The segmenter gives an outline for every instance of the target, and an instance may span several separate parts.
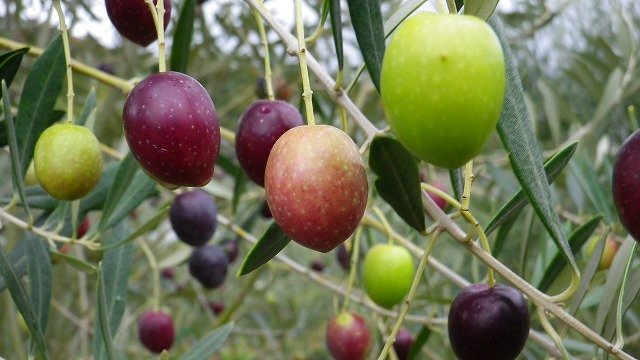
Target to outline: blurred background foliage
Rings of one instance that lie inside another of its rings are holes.
[[[633,0],[501,0],[497,14],[504,22],[515,53],[540,144],[548,156],[572,141],[580,143],[570,164],[553,184],[559,212],[568,233],[600,213],[604,217],[593,236],[600,237],[609,229],[620,242],[627,236],[615,217],[609,189],[613,156],[639,120],[630,107],[639,108],[640,2]],[[273,262],[259,273],[247,294],[242,289],[252,278],[235,278],[236,261],[222,290],[205,291],[190,279],[184,262],[190,250],[178,243],[166,222],[146,237],[163,266],[176,268],[176,280],[163,280],[163,306],[172,314],[177,325],[176,352],[181,353],[210,329],[217,319],[206,303],[219,300],[229,305],[240,296],[235,333],[228,339],[220,359],[325,359],[324,333],[326,321],[337,310],[338,296]],[[223,126],[234,131],[240,114],[256,97],[256,85],[264,70],[256,24],[247,6],[242,1],[210,0],[196,10],[195,35],[187,71],[204,85],[214,100]],[[93,286],[88,277],[65,264],[55,265],[52,311],[46,335],[50,351],[56,359],[86,358],[93,329]],[[91,66],[107,70],[124,79],[141,78],[156,68],[155,48],[142,49],[122,39],[113,30],[101,39],[79,34],[71,40],[72,57]],[[536,285],[555,252],[555,246],[530,207],[526,207],[511,227],[498,258],[526,280]],[[519,188],[498,137],[494,135],[477,161],[472,210],[483,225]],[[57,25],[50,0],[0,0],[0,37],[44,48],[57,34]],[[121,115],[125,94],[80,74],[75,76],[76,112],[94,87],[97,91],[98,107],[93,124],[100,141],[125,153],[126,145],[122,136]],[[136,249],[125,315],[114,342],[127,358],[150,358],[136,340],[136,319],[147,307],[151,292],[150,271],[142,252]],[[215,194],[220,210],[239,224],[251,221],[253,233],[259,235],[268,222],[256,216],[263,202],[263,189],[248,184],[235,213],[230,206],[235,180],[219,168],[208,190]],[[458,289],[429,268],[410,313],[444,318]],[[617,274],[598,271],[576,316],[592,328],[597,327],[599,312],[613,313],[617,291],[602,292],[622,279],[619,268]],[[282,97],[301,107],[299,67],[267,25],[275,83],[281,87]],[[20,328],[17,313],[6,290],[0,296],[0,355],[10,359],[24,359],[29,335]],[[434,250],[434,256],[474,283],[483,280],[484,267],[446,235]],[[88,27],[105,17],[101,0],[64,0],[63,5],[69,27]],[[379,96],[365,74],[348,95],[379,128],[385,125]],[[284,252],[305,266],[316,259],[326,264],[325,274],[339,283],[347,281],[333,254],[323,255],[310,252],[292,243]],[[640,356],[640,301],[634,301],[623,320],[627,352]],[[451,359],[445,328],[435,326],[423,350],[424,359]],[[339,124],[336,107],[311,77],[318,122]],[[310,50],[333,75],[337,67],[328,21],[325,32]],[[344,5],[347,82],[362,62]],[[581,337],[559,327],[570,351],[578,358],[604,357]],[[293,2],[268,0],[266,4],[292,27]],[[378,201],[397,231],[422,244],[422,240],[387,207]],[[312,0],[305,6],[307,34],[315,27],[321,2]],[[10,92],[15,105],[32,59],[25,59]],[[23,238],[24,232],[6,225],[0,236],[8,249]],[[144,204],[136,213],[142,219],[171,197],[165,194]],[[389,18],[404,1],[382,0],[384,19]],[[521,358],[542,359],[544,352],[530,341]],[[367,230],[363,248],[386,240],[386,235]],[[358,306],[358,310],[368,316],[372,328],[391,323]],[[429,180],[448,181],[448,174],[425,166]],[[562,290],[569,283],[569,275],[562,272],[549,292]],[[96,262],[100,255],[74,248],[75,255]],[[175,1],[168,34],[171,38],[181,1]],[[214,243],[236,238],[220,226]],[[223,141],[223,156],[234,163],[233,147]],[[9,177],[4,177],[0,182],[4,193],[12,191]],[[628,245],[617,253],[621,263],[630,254]],[[360,144],[363,136],[349,123],[349,131]],[[640,263],[632,266],[631,279],[639,279]],[[422,325],[407,321],[406,327],[416,334]],[[132,217],[121,225],[135,228],[139,221]],[[7,154],[0,159],[3,172],[9,167]],[[61,93],[57,107],[64,110],[65,98]],[[248,243],[241,242],[241,256],[247,253]],[[612,336],[605,323],[598,331]],[[589,255],[580,253],[582,269]],[[43,9],[39,14],[27,16],[33,8]],[[639,289],[630,281],[628,292]],[[383,340],[378,332],[377,345]]]

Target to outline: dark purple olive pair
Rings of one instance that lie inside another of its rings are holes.
[[[457,357],[462,360],[515,360],[525,346],[530,328],[530,316],[527,302],[521,293],[512,287],[501,285],[490,286],[484,283],[470,285],[463,289],[454,300],[450,308],[448,319],[448,329],[451,346]]]

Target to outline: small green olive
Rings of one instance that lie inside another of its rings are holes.
[[[101,154],[100,145],[96,137],[88,128],[70,123],[61,123],[49,127],[42,133],[35,146],[34,159],[35,175],[41,186],[53,197],[60,200],[75,200],[81,198],[93,189],[100,179],[103,168],[103,160]]]

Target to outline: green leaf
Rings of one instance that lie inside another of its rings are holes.
[[[616,222],[617,218],[613,210],[613,202],[610,189],[608,187],[605,193],[601,182],[593,168],[593,162],[589,160],[587,156],[582,153],[576,160],[570,164],[570,169],[573,174],[590,201],[598,212],[603,214],[607,223],[612,224]]]
[[[9,262],[13,268],[15,273],[18,278],[22,278],[27,272],[27,258],[26,254],[27,250],[27,242],[20,241],[12,250],[8,257]],[[4,291],[7,287],[7,283],[5,281],[3,276],[0,276],[0,291]]]
[[[196,0],[185,0],[182,5],[177,23],[175,29],[171,53],[171,70],[186,73],[189,56],[189,52],[191,45],[193,35],[196,4]]]
[[[573,315],[577,312],[585,296],[590,289],[591,281],[596,273],[601,259],[609,232],[610,231],[605,231],[600,238],[587,263],[587,264],[581,273],[581,281],[577,290],[574,294],[571,301],[568,312]]]
[[[126,304],[128,281],[131,270],[133,258],[133,248],[131,243],[104,251],[101,266],[102,273],[108,274],[108,276],[103,278],[103,283],[106,305],[104,306],[109,325],[111,337],[113,337],[117,330],[123,315]],[[96,328],[94,334],[93,349],[94,359],[98,360],[102,359],[106,356],[103,339],[100,335],[102,332],[101,322],[99,318],[99,314],[96,314]],[[125,235],[125,231],[124,226],[120,225],[115,227],[111,233],[104,237],[107,246],[113,243],[119,242]]]
[[[96,92],[95,88],[92,88],[89,94],[86,99],[81,113],[76,120],[76,124],[85,126],[89,118],[96,108],[97,106],[97,99]]]
[[[572,252],[577,253],[587,241],[596,229],[602,219],[601,215],[592,218],[573,231],[569,237],[569,244]],[[538,284],[537,288],[542,292],[546,292],[552,284],[555,279],[561,272],[566,265],[566,263],[558,252],[554,257],[551,262],[547,267],[542,278]]]
[[[509,47],[509,42],[498,17],[494,16],[488,21],[498,36],[505,55],[507,78],[505,101],[500,119],[497,127],[502,143],[509,154],[509,158],[516,177],[522,186],[533,207],[558,248],[574,271],[577,271],[577,266],[566,237],[555,209],[555,205],[550,186],[546,178],[543,165],[541,150],[534,133],[530,114],[526,106],[524,94],[515,58]]]
[[[18,107],[18,113],[16,123],[16,133],[23,174],[25,175],[33,155],[35,145],[42,132],[49,126],[56,101],[61,89],[66,70],[62,41],[62,36],[58,36],[45,50],[40,57],[36,60],[27,76]]]
[[[408,0],[403,3],[388,19],[384,24],[384,30],[385,38],[388,38],[393,31],[408,17],[428,0]],[[349,92],[350,90],[357,81],[361,75],[364,70],[365,65],[360,65],[356,71],[354,76],[347,86],[346,88],[346,92]]]
[[[274,221],[272,223],[255,245],[251,249],[245,258],[238,272],[239,275],[245,275],[250,273],[266,263],[277,255],[291,240],[280,228]]]
[[[242,169],[227,157],[222,154],[218,159],[216,165],[221,167],[224,171],[231,175],[235,178],[234,189],[232,197],[232,210],[234,214],[240,201],[242,194],[243,194],[247,184],[247,178]]]
[[[509,219],[502,223],[502,224],[499,228],[494,244],[491,250],[494,257],[498,257],[502,251],[506,242],[508,238],[508,234],[515,224],[518,216],[514,216]]]
[[[499,0],[464,0],[464,14],[477,16],[483,20],[487,20],[491,16],[495,10]]]
[[[147,220],[139,228],[129,235],[120,241],[111,244],[107,246],[103,246],[100,250],[106,250],[121,246],[127,243],[131,242],[140,236],[149,232],[157,227],[161,223],[165,220],[170,210],[170,204],[166,204],[158,209],[154,215],[153,215]]]
[[[29,48],[27,47],[8,52],[0,55],[0,80],[5,80],[7,88],[10,86],[19,68],[24,55],[28,52]],[[4,93],[5,90],[0,90],[0,96]]]
[[[379,136],[374,138],[370,146],[369,164],[372,170],[378,177],[375,181],[375,187],[380,195],[398,214],[405,222],[421,233],[426,229],[421,197],[419,172],[418,167],[418,160],[410,153],[396,140],[388,137]]]
[[[58,260],[65,262],[74,268],[86,274],[91,275],[95,274],[97,272],[97,268],[92,264],[72,256],[56,251],[52,251],[52,258]]]
[[[118,223],[127,216],[143,201],[149,197],[157,194],[156,183],[146,175],[130,152],[121,163],[119,167],[104,204],[102,217],[98,227],[98,231],[103,231]]]
[[[367,69],[376,88],[380,91],[380,75],[383,58],[385,50],[385,36],[380,6],[380,0],[347,0],[349,11],[359,47],[363,56]]]
[[[342,71],[344,67],[343,40],[342,35],[342,16],[340,4],[340,0],[328,0],[329,4],[329,9],[331,16],[331,25],[338,64],[339,71]]]
[[[201,339],[192,346],[191,346],[189,350],[180,357],[180,360],[198,360],[211,358],[216,351],[220,349],[226,339],[232,331],[234,325],[233,323],[229,323],[214,330]]]
[[[5,280],[10,293],[19,311],[22,315],[33,338],[36,348],[44,359],[50,359],[46,347],[42,330],[39,323],[36,313],[32,305],[27,298],[27,295],[3,247],[0,244],[0,272]]]
[[[633,247],[634,239],[628,236],[617,252],[611,266],[608,271],[598,306],[596,314],[595,326],[592,329],[600,334],[604,329],[606,319],[615,312],[614,300],[616,300],[624,274],[628,257]]]
[[[106,296],[104,286],[104,279],[101,264],[99,262],[97,270],[97,287],[96,291],[97,315],[99,325],[98,327],[101,331],[102,340],[105,345],[107,358],[111,360],[115,359],[115,356],[113,347],[112,334],[110,328],[110,324],[108,316]]]
[[[4,111],[3,111],[5,127],[10,149],[11,161],[11,169],[14,186],[25,209],[29,218],[32,219],[32,217],[26,198],[23,179],[18,147],[16,138],[15,127],[11,113],[11,106],[5,81],[1,79],[1,83],[3,106]]]
[[[462,198],[464,184],[464,177],[462,173],[462,168],[457,169],[449,170],[450,182],[451,182],[454,198],[461,202]]]
[[[528,199],[522,189],[521,189],[497,212],[486,227],[484,232],[488,235],[501,225],[516,218],[522,208],[528,203]],[[566,166],[573,155],[578,144],[576,143],[572,143],[556,153],[545,162],[544,169],[549,184],[553,182]]]
[[[422,348],[429,338],[432,332],[430,328],[425,325],[423,325],[410,348],[407,360],[417,359],[420,354]]]
[[[34,309],[35,314],[39,322],[40,329],[46,330],[49,315],[52,284],[52,267],[48,249],[43,239],[29,232],[22,241],[27,242],[27,274],[29,278],[30,292],[30,301]],[[32,339],[32,349],[36,346],[34,337]]]

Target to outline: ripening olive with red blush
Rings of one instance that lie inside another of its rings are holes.
[[[126,101],[123,112],[123,124],[125,137],[133,155],[145,171],[164,186],[170,188],[182,186],[200,187],[205,185],[212,179],[215,163],[219,155],[220,143],[220,130],[218,117],[213,102],[204,87],[196,80],[187,75],[176,72],[163,72],[148,76],[134,87]]]
[[[331,319],[327,327],[325,340],[328,349],[332,357],[337,360],[364,360],[369,352],[373,341],[371,332],[365,320],[360,315],[350,312],[344,311]]]
[[[640,129],[631,135],[623,144],[618,153],[614,165],[612,179],[612,190],[614,203],[621,222],[629,233],[636,241],[640,241]]]
[[[144,0],[106,0],[105,3],[108,17],[114,26],[123,37],[141,46],[146,47],[157,39],[157,34],[150,8]],[[164,29],[167,28],[171,15],[172,9],[171,0],[164,0],[163,4],[165,11],[163,18],[164,20]],[[157,0],[153,0],[154,5],[157,4]]]
[[[297,109],[288,103],[281,101],[257,100],[241,116],[235,142],[236,154],[241,167],[250,179],[257,184],[263,186],[266,166],[269,155],[275,143],[287,130],[304,124],[301,114]]]
[[[367,202],[368,184],[363,162],[357,146],[349,136],[337,128],[325,125],[307,125],[292,128],[279,138],[272,150],[267,163],[265,175],[265,187],[267,200],[274,219],[285,233],[299,244],[319,252],[328,252],[343,242],[353,233],[363,217]]]

